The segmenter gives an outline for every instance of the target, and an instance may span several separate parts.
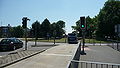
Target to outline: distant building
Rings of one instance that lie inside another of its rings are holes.
[[[5,38],[10,36],[10,27],[11,27],[9,23],[8,26],[0,26],[0,37]]]

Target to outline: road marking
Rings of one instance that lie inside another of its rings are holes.
[[[73,56],[71,55],[60,54],[40,54],[42,55],[46,55],[51,56],[49,55],[54,56]]]
[[[92,50],[88,47],[85,47],[84,50]],[[82,47],[81,48],[82,50]]]
[[[0,57],[2,57],[1,55]]]

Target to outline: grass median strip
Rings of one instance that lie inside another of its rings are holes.
[[[88,43],[111,43],[111,42],[99,40],[93,39],[85,39],[85,42]]]
[[[88,43],[112,43],[110,41],[106,41],[93,39],[85,39],[85,42]],[[63,38],[59,39],[55,39],[55,42],[58,43],[67,43],[67,38]],[[38,42],[54,42],[54,39],[48,39],[50,40],[42,39],[41,38],[36,41]],[[33,38],[28,38],[28,41],[35,41],[35,39]],[[20,39],[23,40],[25,39]],[[80,40],[82,40],[81,38]]]
[[[66,38],[63,38],[59,39],[55,39],[55,42],[58,43],[66,43],[67,41],[67,39]],[[45,39],[41,39],[41,38],[36,41],[38,42],[54,42],[54,39],[48,39],[50,40]],[[33,38],[27,38],[28,41],[35,41],[35,39]],[[25,40],[23,38],[20,40]]]

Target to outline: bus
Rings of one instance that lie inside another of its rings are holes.
[[[67,37],[69,45],[70,43],[77,44],[78,42],[77,35],[74,33],[68,33],[68,37]]]

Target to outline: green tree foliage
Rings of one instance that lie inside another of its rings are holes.
[[[48,33],[50,36],[50,31],[51,29],[49,20],[47,18],[42,22],[41,27],[41,33],[42,37],[47,38]]]
[[[80,28],[80,21],[79,19],[76,23],[76,26],[71,26],[73,30],[76,30],[72,32],[77,33],[79,32],[78,36],[82,36],[82,30]]]
[[[61,21],[59,21],[55,23],[55,22],[51,24],[47,18],[41,23],[41,24],[37,21],[32,24],[32,28],[30,32],[30,33],[33,33],[34,37],[40,38],[44,38],[47,39],[49,35],[49,37],[54,37],[54,36],[58,37],[62,37],[65,32],[64,30],[65,26],[65,22],[60,20]],[[29,34],[31,35],[33,34]]]
[[[57,22],[55,26],[56,26],[56,30],[55,28],[56,32],[56,36],[58,37],[62,37],[63,35],[64,33],[65,35],[65,32],[63,28],[65,28],[65,22],[60,20],[60,21]]]
[[[115,37],[115,34],[114,29],[115,31],[114,27],[116,24],[120,24],[120,20],[119,22],[120,18],[120,1],[114,0],[108,0],[104,5],[104,6],[100,11],[98,15],[98,28],[97,33],[96,33],[98,37],[106,38],[104,37],[106,36],[110,36],[112,39],[114,35]]]
[[[23,37],[24,31],[22,27],[20,26],[16,26],[18,27],[11,27],[10,29],[11,37],[15,37],[19,38]]]
[[[51,37],[53,37],[55,36],[56,27],[56,23],[55,22],[51,24],[51,33],[50,31]]]
[[[63,35],[64,33],[65,35],[65,29],[64,31],[65,26],[65,22],[60,20],[61,21],[59,21],[55,23],[55,22],[51,24],[51,36],[54,37],[54,36],[58,37],[62,37]]]
[[[92,35],[95,35],[98,25],[97,27],[97,16],[93,17],[95,18],[90,18],[89,16],[87,17],[86,18],[86,32],[88,33],[85,35],[90,37],[88,38],[92,38]]]
[[[34,37],[39,38],[37,37],[41,37],[41,27],[40,22],[37,21],[33,23],[32,26],[32,31],[34,32],[32,32],[34,36]]]

